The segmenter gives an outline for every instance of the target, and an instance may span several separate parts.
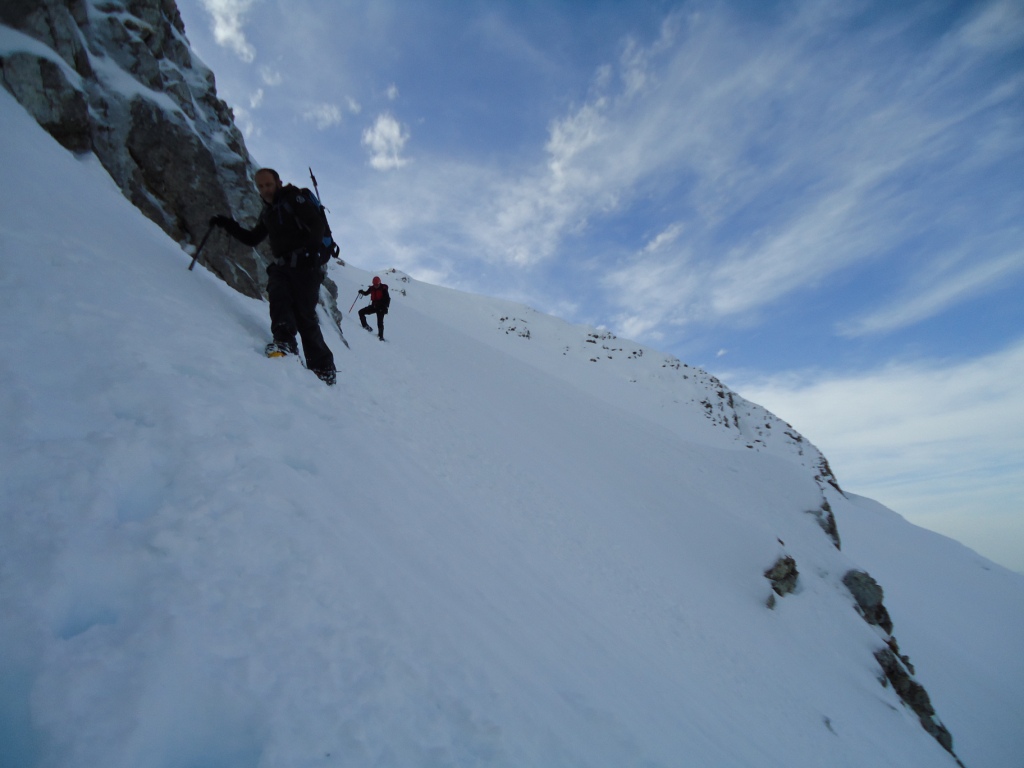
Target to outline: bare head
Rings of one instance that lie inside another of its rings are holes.
[[[262,168],[255,173],[255,183],[258,191],[261,197],[265,202],[272,203],[277,192],[282,186],[279,174],[275,170],[268,168]]]

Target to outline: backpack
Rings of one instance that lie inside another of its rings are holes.
[[[321,260],[320,265],[326,264],[332,256],[339,259],[340,248],[334,240],[332,234],[330,226],[326,216],[326,208],[320,200],[318,186],[316,178],[312,171],[311,167],[309,167],[309,173],[315,192],[311,192],[307,189],[303,190],[308,193],[318,206],[324,226],[323,246],[320,255]]]
[[[324,266],[332,256],[337,257],[340,253],[340,248],[334,240],[326,216],[325,208],[315,194],[307,188],[302,188],[297,190],[297,198],[301,203],[303,195],[315,204],[324,227],[323,241],[317,254],[317,266]],[[285,199],[280,205],[294,221],[298,229],[303,232],[308,233],[310,229],[295,212],[292,205]]]
[[[321,266],[327,263],[331,257],[339,258],[340,248],[333,238],[330,226],[326,216],[326,210],[316,194],[315,194],[307,188],[303,188],[302,192],[311,198],[317,206],[324,226],[323,244],[320,250],[320,259],[319,263]]]

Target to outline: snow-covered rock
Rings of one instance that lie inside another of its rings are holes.
[[[77,153],[94,152],[121,190],[143,213],[179,243],[197,245],[213,214],[228,214],[252,221],[261,206],[250,181],[255,167],[229,107],[217,97],[213,73],[192,54],[176,4],[171,0],[35,0],[0,3],[0,81],[44,128],[66,148]],[[204,248],[202,263],[237,290],[252,297],[260,296],[265,258],[260,252],[240,246],[229,238],[212,238]]]

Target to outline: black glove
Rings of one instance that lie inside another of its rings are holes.
[[[209,225],[212,227],[219,227],[227,229],[228,228],[235,225],[235,221],[229,217],[221,215],[217,215],[210,218]]]

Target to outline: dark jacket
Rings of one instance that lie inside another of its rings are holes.
[[[390,303],[390,299],[389,290],[387,284],[380,283],[377,285],[372,285],[367,289],[358,291],[359,295],[369,296],[374,310],[382,310],[386,313]]]
[[[311,254],[313,263],[319,264],[317,257],[322,246],[325,229],[324,222],[319,207],[308,191],[289,184],[279,189],[272,204],[264,201],[263,208],[255,226],[251,229],[246,229],[232,221],[224,226],[231,235],[246,245],[255,246],[269,236],[270,247],[275,259],[286,266],[305,265],[306,255]]]

